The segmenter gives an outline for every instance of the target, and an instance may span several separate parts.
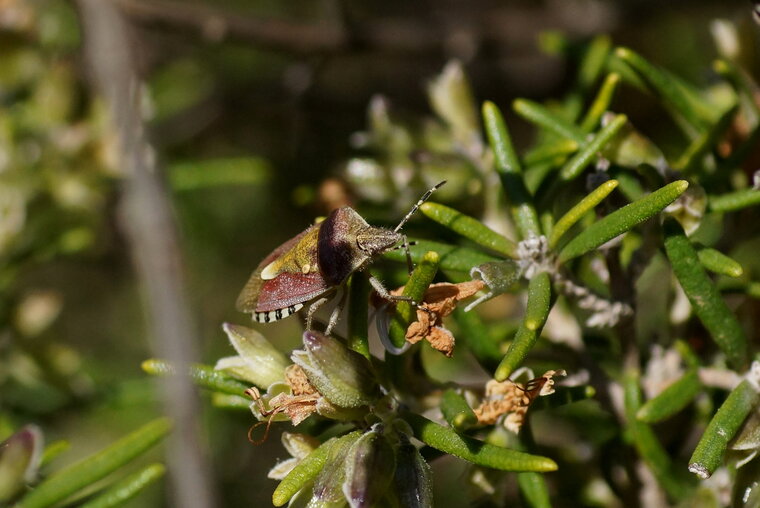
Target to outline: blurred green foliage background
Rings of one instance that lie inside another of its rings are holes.
[[[715,53],[708,22],[717,17],[729,18],[742,28],[751,49],[759,47],[748,1],[496,1],[454,2],[224,1],[118,0],[130,27],[144,88],[149,135],[169,187],[181,234],[193,317],[198,328],[203,362],[210,363],[231,351],[219,325],[226,321],[246,323],[247,317],[234,311],[235,296],[260,258],[325,212],[321,181],[340,174],[344,161],[360,152],[351,146],[352,134],[365,128],[367,106],[375,93],[386,96],[395,112],[414,119],[431,115],[424,86],[452,57],[462,60],[478,99],[506,105],[517,96],[541,100],[570,93],[574,82],[572,51],[547,52],[547,31],[563,32],[572,46],[602,32],[695,83],[708,83],[708,66]],[[66,464],[99,449],[162,411],[153,380],[144,375],[139,364],[150,355],[138,285],[115,213],[122,177],[114,164],[114,140],[81,53],[82,36],[76,5],[64,0],[2,0],[0,8],[0,439],[25,422],[41,425],[48,441],[69,439],[72,448],[57,460]],[[265,474],[283,452],[276,438],[259,447],[249,446],[245,437],[252,415],[214,410],[206,405],[201,419],[222,506],[268,506],[273,484]],[[677,134],[651,99],[624,89],[618,98],[636,126],[665,147]],[[462,469],[452,457],[435,463],[437,495],[453,507],[465,502],[455,486]],[[268,326],[263,332],[286,352],[298,343],[300,326],[295,319]],[[166,503],[161,486],[154,486],[131,506],[158,506]],[[518,145],[526,142],[529,130],[519,118],[507,118]],[[378,206],[368,216],[388,220],[399,214],[384,214]]]

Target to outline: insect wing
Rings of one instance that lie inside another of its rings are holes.
[[[256,311],[257,306],[264,282],[261,277],[262,270],[275,260],[292,249],[309,233],[318,226],[311,226],[298,235],[287,241],[275,249],[266,257],[261,262],[254,271],[238,297],[236,304],[236,309],[242,312],[251,313]]]
[[[274,279],[263,281],[257,304],[254,311],[258,313],[273,311],[309,301],[329,291],[332,287],[327,284],[319,272],[304,273],[296,272],[284,272],[277,275]]]

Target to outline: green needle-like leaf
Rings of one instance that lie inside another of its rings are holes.
[[[369,280],[365,274],[361,273],[354,273],[351,278],[349,290],[349,308],[348,323],[347,346],[351,349],[361,354],[369,360],[370,356],[368,338],[368,317],[369,295],[371,290]]]
[[[46,465],[50,463],[61,454],[69,450],[71,445],[69,441],[63,440],[58,440],[46,446],[41,458],[40,463],[40,467],[44,467]]]
[[[577,178],[582,172],[598,155],[598,154],[611,139],[624,127],[627,121],[627,116],[622,114],[614,116],[614,119],[602,128],[591,141],[584,145],[565,165],[560,172],[561,179],[568,181]]]
[[[733,277],[740,277],[743,273],[743,268],[739,263],[715,249],[709,248],[703,248],[698,251],[699,260],[703,266],[712,272]]]
[[[685,150],[679,159],[673,163],[673,168],[685,172],[692,170],[696,167],[700,167],[704,156],[707,153],[714,147],[719,139],[726,131],[730,126],[738,108],[738,104],[734,104],[723,111],[716,122],[711,125],[709,129],[696,136]]]
[[[543,328],[549,313],[551,305],[551,282],[550,277],[547,273],[543,272],[536,275],[531,279],[528,290],[528,300],[524,322],[526,327],[530,330],[539,331]]]
[[[579,87],[583,90],[589,89],[598,79],[604,68],[612,46],[611,38],[604,34],[595,36],[590,43],[589,43],[579,67],[578,72],[577,80]]]
[[[214,407],[222,409],[250,411],[252,402],[250,398],[246,398],[238,395],[234,395],[217,392],[211,392],[211,402]]]
[[[732,391],[713,417],[701,438],[689,462],[689,470],[703,479],[708,479],[721,464],[728,442],[734,437],[749,414],[757,405],[760,398],[756,386],[745,379]]]
[[[517,480],[520,491],[525,500],[527,506],[531,508],[551,508],[550,498],[547,484],[543,475],[535,472],[521,472],[517,474]]]
[[[40,484],[19,502],[18,508],[42,508],[54,505],[87,486],[99,480],[139,456],[157,443],[168,434],[171,428],[171,422],[164,417],[153,421],[114,443],[100,452],[66,468],[52,475]]]
[[[622,195],[629,201],[635,201],[644,197],[647,193],[638,179],[634,175],[627,171],[616,171],[614,177],[619,183],[619,188]]]
[[[695,249],[687,238],[680,224],[671,218],[664,223],[665,237],[665,250],[675,275],[692,305],[694,311],[733,366],[741,368],[746,364],[747,342],[741,326],[702,267]]]
[[[525,319],[518,329],[517,333],[508,350],[495,372],[494,377],[497,381],[505,381],[515,369],[522,364],[538,338],[548,316],[551,305],[551,279],[547,273],[543,272],[531,278],[528,291],[528,300]]]
[[[709,207],[712,212],[725,212],[736,211],[748,207],[760,204],[760,190],[752,188],[749,188],[717,196],[709,196]]]
[[[581,123],[581,128],[584,132],[589,133],[593,131],[598,125],[603,115],[609,108],[620,80],[620,75],[616,73],[610,73],[605,79],[589,109],[586,114]]]
[[[676,476],[669,456],[658,440],[656,435],[650,426],[636,419],[636,414],[639,409],[641,401],[641,396],[638,384],[638,373],[628,372],[625,377],[625,409],[628,429],[637,452],[651,470],[658,482],[673,500],[680,500],[688,494],[689,487],[683,480]]]
[[[535,208],[522,176],[522,170],[501,112],[492,102],[485,102],[483,106],[483,116],[487,135],[494,154],[496,170],[499,174],[506,194],[509,200],[511,214],[520,233],[522,238],[540,235],[540,228]]]
[[[427,251],[434,251],[438,253],[440,257],[440,269],[445,270],[463,272],[469,274],[470,268],[492,261],[500,261],[500,258],[488,255],[482,252],[464,247],[459,247],[448,244],[426,240],[416,239],[410,239],[417,243],[410,247],[410,253],[414,263],[419,263]],[[400,250],[386,252],[384,255],[387,259],[400,262],[406,262],[406,255]]]
[[[547,472],[557,470],[557,464],[549,458],[525,453],[493,445],[468,437],[459,434],[453,430],[433,422],[422,416],[409,412],[403,412],[402,417],[412,428],[415,436],[428,445],[436,449],[463,459],[475,464],[505,471],[524,471]]]
[[[495,369],[503,356],[503,352],[500,348],[498,342],[493,338],[488,325],[484,322],[477,312],[466,312],[461,307],[457,307],[454,312],[453,316],[459,328],[456,333],[457,344],[463,344],[475,357],[480,364],[489,372]]]
[[[421,303],[426,291],[432,282],[437,272],[441,257],[434,251],[428,251],[416,266],[403,290],[403,295],[409,297],[415,302]],[[388,330],[391,342],[397,348],[403,347],[406,342],[406,331],[410,324],[416,320],[416,309],[409,301],[398,301],[396,305],[396,310],[390,321]]]
[[[420,207],[420,211],[429,218],[450,229],[468,239],[482,246],[509,257],[516,258],[517,256],[515,243],[500,234],[495,232],[476,219],[461,213],[449,207],[437,203],[427,202]]]
[[[197,364],[189,367],[189,376],[195,384],[201,387],[215,391],[235,395],[242,395],[249,387],[248,385],[210,366]],[[146,373],[157,376],[166,376],[175,374],[175,369],[171,364],[163,360],[157,359],[148,359],[143,362],[141,366]]]
[[[729,60],[716,60],[713,64],[713,70],[723,78],[730,82],[735,91],[745,99],[744,104],[750,109],[756,121],[760,117],[760,107],[753,98],[756,91],[756,86],[749,74],[739,67],[736,63]]]
[[[709,107],[699,105],[672,76],[652,64],[630,49],[620,47],[615,50],[615,55],[631,67],[647,84],[652,91],[659,97],[662,102],[673,109],[697,131],[704,130],[703,118],[708,114],[703,110]]]
[[[618,180],[610,180],[601,184],[593,191],[585,197],[576,205],[563,215],[555,225],[549,238],[549,247],[554,248],[563,235],[579,220],[588,212],[602,201],[618,186]]]
[[[516,113],[528,121],[536,125],[556,134],[562,138],[570,139],[581,145],[585,144],[585,133],[578,127],[569,122],[564,118],[559,115],[552,112],[544,106],[535,102],[525,99],[516,99],[513,103],[513,108]]]
[[[531,194],[535,194],[538,189],[543,183],[546,178],[560,165],[564,163],[565,157],[561,160],[557,160],[555,164],[551,162],[546,162],[539,164],[537,164],[527,168],[524,177],[525,183],[528,190]]]
[[[534,330],[530,330],[522,323],[519,327],[512,342],[510,344],[509,349],[494,373],[494,379],[501,382],[507,379],[511,374],[525,359],[528,353],[538,339],[538,333]]]
[[[551,163],[557,160],[565,157],[577,151],[580,145],[576,141],[569,139],[561,139],[550,143],[543,144],[533,149],[524,155],[523,160],[526,166],[530,167],[548,162]]]
[[[336,444],[347,443],[356,439],[361,435],[361,431],[355,431],[341,437],[328,440],[314,450],[294,467],[280,483],[275,490],[272,496],[272,501],[273,505],[278,507],[286,504],[301,489],[316,478],[325,466],[331,448]]]
[[[691,347],[686,341],[680,339],[675,341],[674,346],[675,350],[679,353],[685,365],[690,369],[697,369],[701,366],[701,362],[699,357],[694,351]]]
[[[440,407],[444,417],[451,427],[458,431],[462,431],[475,425],[478,421],[476,416],[464,397],[456,391],[449,389],[444,392],[442,398]]]
[[[162,464],[152,464],[129,476],[111,486],[103,493],[91,500],[80,506],[80,508],[110,508],[121,505],[134,497],[147,487],[163,476],[166,470]]]
[[[495,104],[489,101],[485,101],[482,107],[482,111],[483,119],[490,144],[495,158],[496,164],[502,173],[522,173],[521,165],[505,123],[501,112]]]
[[[559,262],[566,262],[596,248],[657,214],[682,194],[688,186],[688,182],[681,180],[671,183],[644,197],[619,209],[596,222],[570,241],[561,251],[559,255]]]
[[[656,423],[666,419],[684,409],[687,405],[693,401],[700,391],[702,387],[698,377],[697,371],[695,369],[688,372],[682,377],[671,384],[655,397],[643,404],[639,409],[636,414],[637,419],[646,423]]]

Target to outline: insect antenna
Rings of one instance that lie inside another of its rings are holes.
[[[418,209],[424,203],[429,199],[433,192],[445,184],[447,180],[443,180],[428,190],[423,195],[406,215],[396,227],[393,231],[398,232]]]

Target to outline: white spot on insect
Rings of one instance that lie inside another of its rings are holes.
[[[308,274],[311,270],[311,265],[308,263],[307,263],[302,266],[302,273],[304,274]]]
[[[277,259],[266,266],[262,271],[260,276],[264,280],[270,280],[275,278],[278,274],[276,266]]]

